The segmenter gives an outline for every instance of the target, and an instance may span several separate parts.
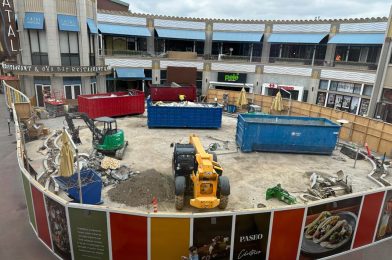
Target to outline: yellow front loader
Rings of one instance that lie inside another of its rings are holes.
[[[218,164],[216,155],[207,153],[204,149],[199,138],[195,135],[190,136],[189,144],[175,144],[173,156],[173,170],[175,181],[175,199],[176,209],[181,210],[184,206],[184,198],[186,194],[190,194],[194,197],[190,201],[190,205],[197,208],[213,208],[218,207],[221,209],[225,209],[228,203],[228,198],[230,194],[230,187],[229,180],[226,176],[222,176],[223,168]]]

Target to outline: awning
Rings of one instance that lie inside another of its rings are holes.
[[[98,34],[98,29],[94,20],[89,18],[87,20],[87,24],[90,31],[90,33],[94,34]]]
[[[268,40],[269,43],[284,43],[305,44],[317,44],[321,42],[328,34],[324,33],[320,34],[306,33],[294,33],[290,34],[282,33],[274,33],[272,34],[271,34]]]
[[[142,68],[116,68],[116,70],[117,78],[124,79],[143,79],[145,78],[144,69]]]
[[[78,19],[76,16],[66,15],[59,14],[57,15],[58,19],[59,30],[64,31],[78,32],[80,31]]]
[[[33,12],[26,12],[25,14],[24,25],[24,29],[30,29],[43,30],[44,28],[44,15],[43,13]]]
[[[191,40],[204,41],[205,39],[205,32],[200,30],[192,30],[172,29],[167,29],[157,28],[155,29],[158,35],[158,37],[163,38],[174,39]]]
[[[362,34],[356,33],[358,34],[345,34],[341,33],[343,34],[338,34],[333,37],[328,43],[335,44],[383,44],[385,39],[384,34],[378,34],[374,33]]]
[[[136,36],[147,37],[151,36],[151,34],[149,30],[145,27],[139,26],[119,25],[115,24],[109,24],[99,23],[98,26],[99,31],[103,34],[116,35]]]
[[[238,42],[260,42],[263,35],[263,33],[253,32],[223,32],[219,31],[221,32],[213,32],[213,41],[219,41]]]

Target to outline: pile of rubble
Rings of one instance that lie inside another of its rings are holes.
[[[131,170],[128,166],[120,164],[120,161],[110,157],[108,157],[100,153],[96,153],[89,156],[87,160],[81,164],[82,166],[87,168],[94,169],[98,174],[101,178],[104,186],[114,185],[118,184],[123,181],[127,180],[140,172],[135,172]]]

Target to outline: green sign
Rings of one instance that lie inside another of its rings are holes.
[[[230,73],[218,72],[218,81],[221,82],[239,83],[246,83],[247,74],[245,73]]]
[[[105,260],[109,259],[108,237],[107,224],[106,212],[73,208],[69,208],[69,217],[71,229],[72,242],[74,257],[75,260],[94,259],[100,259]]]

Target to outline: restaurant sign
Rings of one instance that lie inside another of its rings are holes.
[[[16,55],[19,51],[19,40],[18,33],[16,29],[15,16],[13,2],[13,0],[0,0],[0,17],[1,21],[0,32],[1,33],[0,40],[1,44],[0,51],[2,55],[10,58]]]
[[[100,73],[109,72],[110,70],[108,66],[58,66],[36,65],[24,65],[12,64],[2,63],[2,66],[5,71],[11,71],[18,74],[29,73],[70,73],[68,74],[75,73],[81,73],[79,74],[87,73],[85,74],[92,73]]]

